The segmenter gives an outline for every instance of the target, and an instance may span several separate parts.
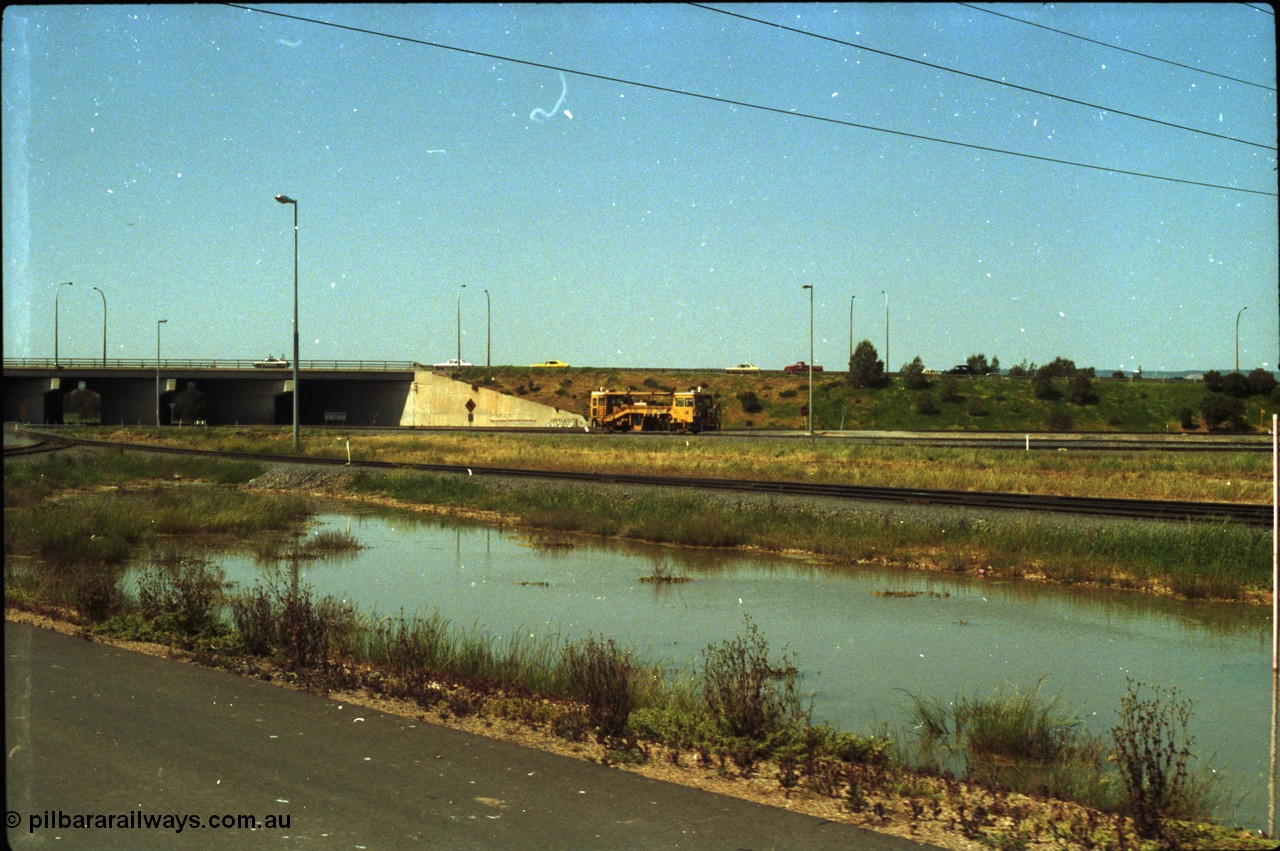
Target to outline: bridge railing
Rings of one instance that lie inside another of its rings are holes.
[[[92,358],[59,358],[56,363],[53,358],[4,358],[3,368],[50,368],[73,369],[99,368],[114,369],[217,369],[252,369],[256,368],[288,370],[292,368],[288,361],[277,364],[265,364],[262,360],[228,359],[161,359],[158,364],[156,359]],[[307,370],[393,371],[402,370],[409,371],[426,366],[409,361],[316,360],[299,360],[299,368]]]

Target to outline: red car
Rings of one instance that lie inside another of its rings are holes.
[[[798,361],[797,363],[784,367],[784,371],[790,373],[806,373],[810,370],[810,366],[803,361]],[[823,367],[815,364],[812,368],[812,372],[823,372]]]

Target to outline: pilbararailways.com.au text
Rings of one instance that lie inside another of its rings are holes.
[[[179,834],[186,830],[216,829],[229,830],[290,829],[291,813],[260,816],[250,814],[215,813],[204,816],[194,814],[151,813],[140,810],[117,813],[86,813],[49,810],[28,813],[24,819],[21,813],[11,810],[6,813],[6,826],[11,829],[20,827],[25,819],[28,833],[47,830],[167,830]]]

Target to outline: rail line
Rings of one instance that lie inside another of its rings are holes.
[[[262,463],[422,471],[456,475],[510,477],[673,488],[730,491],[928,506],[1055,513],[1172,522],[1204,521],[1237,523],[1270,528],[1272,524],[1272,506],[1240,503],[1147,500],[951,490],[918,489],[761,480],[680,477],[614,473],[595,473],[470,466],[370,461],[347,462],[340,458],[305,457],[203,450],[102,441],[41,434],[43,450],[58,444],[94,446],[141,451],[254,460]]]

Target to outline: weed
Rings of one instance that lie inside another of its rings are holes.
[[[1111,732],[1124,792],[1124,806],[1133,821],[1134,831],[1144,839],[1161,838],[1168,818],[1200,815],[1201,803],[1191,793],[1193,786],[1189,765],[1193,740],[1187,731],[1193,707],[1191,701],[1179,699],[1176,688],[1166,693],[1160,686],[1151,686],[1152,698],[1141,698],[1142,685],[1127,678],[1128,690],[1121,703],[1120,720]]]
[[[222,573],[210,563],[199,559],[172,557],[158,563],[140,575],[137,581],[139,610],[143,616],[153,621],[160,620],[182,635],[192,636],[212,630],[218,621],[218,607],[221,601]]]
[[[91,568],[72,572],[68,575],[74,604],[81,617],[92,623],[99,623],[107,619],[121,610],[123,600],[120,585],[120,575],[118,571],[110,568]]]
[[[578,742],[584,741],[591,724],[586,710],[580,707],[574,707],[555,717],[551,722],[551,729],[554,735],[569,741]]]
[[[232,599],[232,615],[243,646],[253,655],[280,654],[286,672],[316,668],[327,669],[333,659],[349,653],[358,621],[353,606],[327,597],[315,601],[309,587],[276,579],[266,585],[258,584],[253,590]]]
[[[769,660],[767,643],[750,617],[745,616],[745,635],[718,645],[710,644],[704,652],[703,680],[705,708],[710,716],[719,720],[725,732],[731,737],[749,740],[762,740],[787,725],[807,721],[808,715],[796,691],[797,668],[786,654],[777,666]]]
[[[1041,681],[1032,689],[1025,691],[1015,688],[1010,693],[998,688],[990,698],[959,699],[953,712],[957,732],[963,730],[968,753],[974,757],[1002,757],[1044,762],[1059,758],[1071,743],[1077,721],[1063,716],[1057,709],[1058,698],[1041,699]]]
[[[569,694],[587,704],[589,717],[600,741],[621,736],[625,730],[629,716],[636,703],[637,682],[643,671],[631,654],[620,649],[614,640],[600,641],[590,636],[585,640],[565,646],[562,657],[568,670],[567,677]]]
[[[363,547],[349,532],[328,529],[317,532],[305,540],[297,549],[296,557],[303,558],[321,558],[325,556],[361,549]]]
[[[648,576],[640,577],[639,581],[646,583],[682,583],[691,581],[687,575],[678,572],[672,568],[669,564],[664,563],[660,563],[655,565],[653,573]]]

